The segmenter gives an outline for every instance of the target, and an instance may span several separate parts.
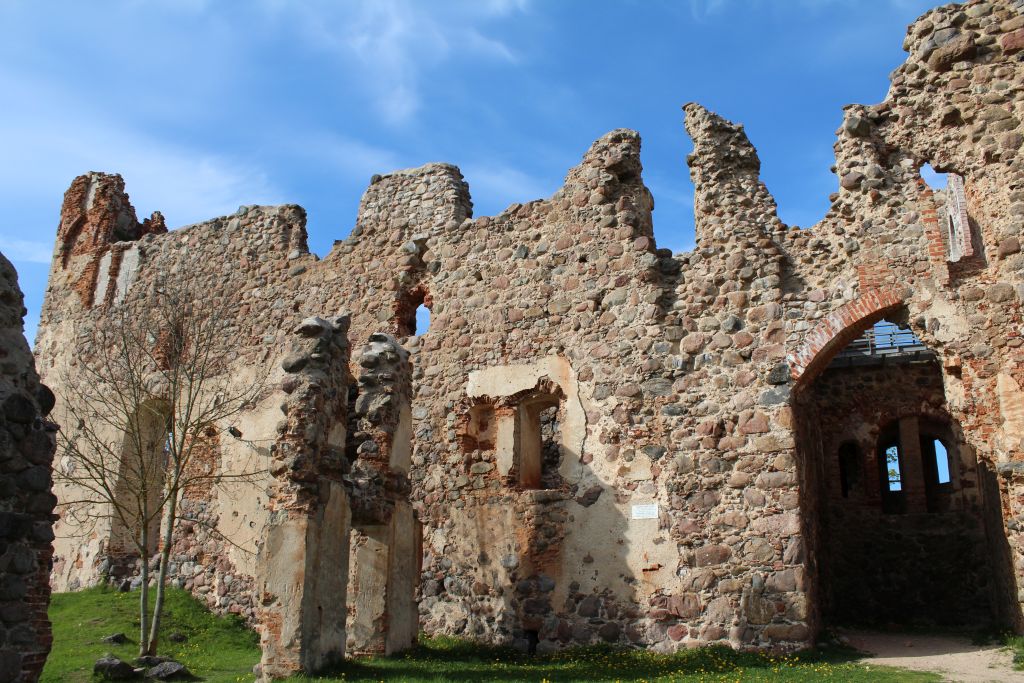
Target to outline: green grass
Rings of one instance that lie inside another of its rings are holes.
[[[94,588],[78,592],[53,594],[49,614],[53,624],[54,644],[41,678],[44,683],[91,681],[93,662],[108,651],[131,663],[138,654],[138,592],[123,593],[103,588]],[[258,637],[236,617],[221,618],[214,615],[184,590],[167,589],[159,654],[172,657],[185,664],[194,674],[212,682],[253,681],[252,667],[259,661]],[[122,631],[132,642],[122,645],[103,643],[101,638]],[[176,631],[188,637],[184,643],[171,642],[167,637]]]
[[[671,655],[605,646],[578,648],[552,655],[531,657],[503,648],[486,647],[459,639],[440,637],[426,640],[412,652],[392,658],[375,657],[352,660],[327,677],[294,677],[292,681],[400,682],[556,682],[669,681],[690,683],[720,681],[818,681],[823,680],[882,683],[940,681],[939,676],[856,664],[858,653],[847,649],[826,648],[783,657],[753,653],[740,653],[721,647],[687,650]],[[90,681],[93,661],[107,651],[131,662],[137,651],[137,642],[116,646],[101,642],[102,637],[122,631],[134,641],[137,636],[137,592],[123,593],[97,588],[79,592],[54,595],[49,614],[54,626],[54,647],[42,676],[43,682]],[[237,619],[215,617],[185,591],[169,590],[161,652],[186,664],[192,672],[210,682],[253,681],[252,667],[259,659],[258,638]],[[189,639],[184,643],[170,642],[166,636],[177,630]]]
[[[298,676],[288,680],[296,682],[331,681],[362,682],[390,681],[408,683],[548,681],[563,683],[611,682],[616,681],[701,682],[734,681],[757,682],[834,680],[846,682],[909,683],[941,681],[938,675],[856,664],[860,654],[848,649],[820,649],[787,656],[737,652],[725,647],[711,647],[665,655],[639,650],[605,646],[577,648],[546,656],[529,657],[503,648],[489,648],[458,639],[440,637],[426,640],[415,650],[402,656],[365,658],[347,663],[329,676],[321,677]]]
[[[1013,653],[1013,661],[1014,669],[1019,670],[1024,670],[1024,636],[1007,635],[1004,639],[1006,645]]]

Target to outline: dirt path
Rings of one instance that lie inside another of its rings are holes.
[[[973,645],[968,639],[949,636],[883,633],[859,631],[845,631],[841,634],[853,648],[872,654],[863,662],[914,670],[938,672],[947,680],[959,683],[1024,682],[1024,672],[1012,670],[1012,653],[998,645]]]

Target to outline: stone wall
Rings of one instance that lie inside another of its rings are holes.
[[[52,384],[90,350],[74,343],[109,306],[144,305],[146,288],[159,273],[188,273],[230,304],[236,372],[282,380],[293,328],[324,311],[348,311],[351,340],[388,332],[412,354],[409,468],[381,467],[381,434],[353,438],[354,487],[384,493],[353,499],[353,515],[382,520],[393,492],[406,490],[423,533],[419,615],[423,630],[542,649],[599,641],[628,643],[664,650],[719,641],[737,647],[795,648],[811,642],[819,628],[827,575],[819,571],[826,515],[819,443],[830,437],[801,403],[836,352],[882,316],[908,324],[938,355],[946,410],[978,461],[988,550],[1006,567],[1024,567],[1021,508],[1024,497],[1024,405],[1020,298],[1024,293],[1019,239],[1024,187],[1019,158],[1024,17],[1013,2],[973,2],[933,9],[907,30],[908,61],[893,73],[889,95],[878,105],[848,107],[835,145],[839,188],[823,221],[798,230],[782,224],[744,129],[693,103],[683,108],[694,149],[688,160],[695,186],[696,249],[677,255],[656,246],[637,133],[618,129],[596,140],[551,198],[512,205],[495,217],[473,217],[469,190],[457,168],[437,163],[372,178],[352,231],[322,259],[308,252],[300,207],[243,207],[235,214],[163,234],[162,216],[138,223],[118,176],[92,174],[76,179],[65,201],[37,349],[42,374]],[[240,543],[215,562],[182,552],[219,594],[250,591],[254,551],[280,497],[269,481],[255,495],[217,496],[210,518]],[[62,518],[56,552],[55,586],[62,589],[98,580],[105,537],[99,528],[82,541],[70,521]],[[923,163],[962,176],[973,253],[951,250],[941,212],[950,204],[926,187],[918,171]],[[274,443],[280,398],[269,395],[238,424],[248,440]],[[1003,621],[1021,626],[1017,571],[997,573]],[[222,438],[219,464],[229,470],[247,455],[242,445]],[[430,331],[412,337],[411,313],[420,302],[432,309]],[[351,423],[323,416],[332,431]],[[353,357],[351,377],[363,373]]]
[[[39,381],[29,348],[24,338],[22,321],[25,311],[14,266],[0,253],[0,679],[3,683],[36,681],[39,676],[52,642],[51,627],[47,615],[50,593],[49,579],[52,557],[52,513],[56,500],[51,491],[50,465],[53,457],[55,425],[45,420],[54,403],[53,393]]]

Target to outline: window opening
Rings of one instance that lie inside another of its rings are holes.
[[[414,327],[412,333],[416,335],[423,335],[429,330],[430,322],[430,311],[425,304],[420,303],[415,310]]]
[[[920,167],[920,176],[930,188],[935,192],[943,192],[947,189],[949,174],[945,173],[940,173],[934,170],[930,163],[926,163]]]
[[[517,427],[516,472],[519,485],[526,489],[557,488],[560,483],[559,467],[561,458],[559,401],[559,395],[544,393],[527,398],[519,404],[517,411]]]
[[[395,305],[395,320],[396,336],[405,337],[424,334],[430,326],[430,317],[433,300],[424,286],[418,286],[404,292],[399,297]]]
[[[944,223],[948,247],[947,261],[956,262],[973,255],[970,221],[967,211],[964,178],[956,173],[940,173],[934,170],[930,164],[926,163],[920,168],[920,176],[932,190],[938,214]]]
[[[921,433],[921,453],[927,509],[930,512],[945,512],[951,510],[953,487],[953,467],[947,442],[935,436],[935,432]]]
[[[561,458],[561,447],[558,440],[559,432],[559,406],[555,404],[540,411],[540,434],[541,440],[542,482],[543,488],[558,488],[558,474]]]
[[[902,491],[903,485],[900,464],[900,456],[898,444],[890,444],[884,448],[886,474],[887,472],[887,490],[891,492],[897,492]]]
[[[935,454],[935,458],[937,477],[938,484],[948,484],[951,482],[948,453],[944,444],[939,439],[934,439],[933,442]]]

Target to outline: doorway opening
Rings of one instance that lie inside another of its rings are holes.
[[[886,627],[895,625],[916,628],[990,626],[999,622],[1000,587],[998,554],[989,541],[992,530],[986,528],[986,506],[994,503],[983,490],[981,466],[947,406],[942,371],[934,353],[907,328],[891,322],[861,321],[859,331],[844,331],[854,339],[824,362],[824,370],[796,392],[794,403],[802,494],[801,506],[817,579],[815,593],[821,622],[830,626]]]

